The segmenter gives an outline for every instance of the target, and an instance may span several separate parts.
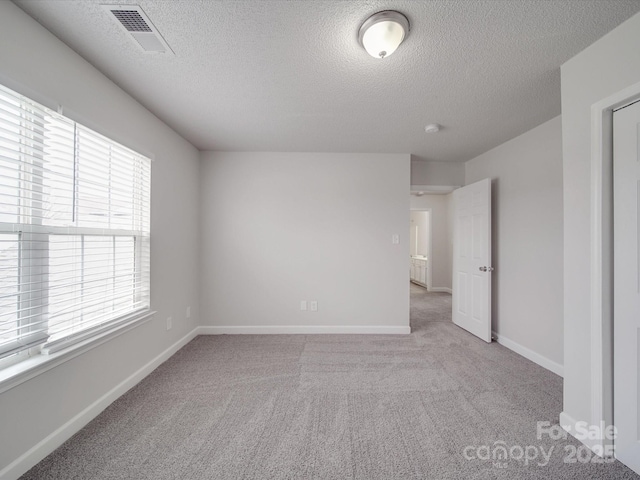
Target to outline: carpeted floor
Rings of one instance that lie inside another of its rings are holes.
[[[199,336],[106,410],[59,449],[22,477],[26,479],[84,480],[97,479],[465,479],[625,479],[640,478],[620,463],[601,463],[572,438],[552,440],[548,434],[537,435],[536,422],[550,422],[558,433],[557,421],[562,405],[562,379],[499,345],[486,344],[450,323],[451,296],[412,286],[411,336],[345,335]]]

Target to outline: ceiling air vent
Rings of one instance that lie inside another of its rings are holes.
[[[129,36],[133,38],[138,46],[146,53],[158,53],[173,54],[172,50],[141,8],[136,5],[101,5],[116,20],[118,25],[126,31]]]

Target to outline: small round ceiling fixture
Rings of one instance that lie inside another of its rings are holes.
[[[425,132],[428,133],[436,133],[440,131],[441,127],[440,125],[436,123],[432,123],[425,126]]]
[[[362,25],[359,31],[359,42],[371,56],[382,59],[392,54],[405,39],[409,31],[409,23],[407,18],[402,14],[396,11],[383,11],[375,14],[368,18]]]

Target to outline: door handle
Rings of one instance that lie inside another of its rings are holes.
[[[487,272],[487,271],[491,272],[494,271],[494,267],[493,267],[481,266],[483,267],[479,267],[479,270],[483,272]]]

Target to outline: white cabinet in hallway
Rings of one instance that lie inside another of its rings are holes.
[[[415,283],[425,286],[427,286],[427,258],[422,256],[411,256],[410,273],[410,280]]]

